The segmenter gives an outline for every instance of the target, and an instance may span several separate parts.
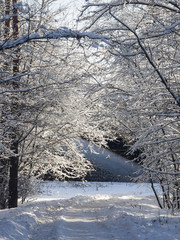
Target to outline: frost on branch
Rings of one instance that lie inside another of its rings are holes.
[[[0,42],[0,51],[13,48],[23,44],[27,42],[41,40],[59,39],[66,38],[64,39],[72,38],[76,38],[74,39],[80,40],[81,38],[98,39],[104,42],[108,43],[108,37],[100,35],[90,32],[80,32],[76,30],[72,30],[65,27],[63,27],[61,28],[51,32],[45,32],[42,35],[38,33],[33,33],[29,35],[28,34],[20,36],[16,40],[12,41],[13,40],[8,40],[4,42]]]
[[[179,117],[180,97],[179,85],[180,73],[179,55],[180,51],[180,23],[179,18],[180,8],[179,1],[162,1],[158,0],[138,1],[123,1],[108,1],[108,4],[101,1],[92,1],[86,4],[82,10],[81,19],[86,21],[85,29],[91,31],[109,36],[111,44],[108,46],[109,54],[106,58],[112,63],[111,68],[113,69],[109,78],[112,87],[114,96],[119,100],[114,108],[117,118],[117,122],[121,123],[121,128],[119,128],[119,135],[125,136],[132,145],[131,151],[140,150],[141,156],[141,163],[144,167],[144,173],[140,181],[151,181],[154,192],[156,192],[153,183],[158,182],[162,189],[162,197],[156,195],[160,207],[175,209],[180,209],[180,141],[179,133],[180,123]]]
[[[17,189],[18,173],[21,179],[27,179],[27,184],[32,176],[40,177],[48,172],[52,172],[57,179],[65,179],[69,177],[82,179],[88,171],[92,169],[91,164],[79,153],[77,148],[74,144],[74,139],[81,137],[86,137],[93,142],[94,138],[99,143],[105,141],[105,131],[99,122],[104,120],[97,115],[98,112],[94,102],[85,96],[90,90],[89,77],[93,74],[87,74],[91,66],[87,62],[83,55],[83,51],[79,51],[78,47],[89,39],[107,42],[108,38],[100,34],[96,34],[92,32],[82,32],[59,26],[56,28],[51,21],[54,16],[60,12],[54,14],[50,13],[48,4],[52,1],[31,1],[30,7],[26,3],[10,5],[12,1],[0,1],[0,64],[1,68],[0,75],[0,110],[1,114],[0,125],[0,138],[2,142],[1,148],[0,165],[0,186],[0,193],[4,192],[3,199],[0,199],[0,207],[5,208],[10,199],[14,200],[13,207],[17,207]],[[12,184],[15,195],[10,189],[10,180]],[[62,15],[59,19],[63,19]],[[86,41],[79,41],[82,39]]]

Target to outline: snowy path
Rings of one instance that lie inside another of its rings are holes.
[[[161,239],[165,240],[179,240],[179,234],[177,234],[178,237],[172,238],[172,233],[177,226],[175,224],[171,232],[168,228],[167,215],[158,215],[159,210],[152,199],[152,198],[141,199],[137,198],[131,199],[125,199],[117,197],[108,198],[88,197],[77,197],[63,201],[54,201],[53,205],[42,208],[37,211],[41,214],[36,227],[35,227],[29,240],[153,240],[157,240]]]
[[[31,239],[34,240],[57,240],[61,239],[64,240],[79,239],[77,240],[83,239],[90,240],[94,239],[104,240],[106,235],[106,239],[115,239],[113,235],[110,233],[108,228],[103,222],[106,218],[103,216],[99,216],[97,212],[101,209],[96,206],[90,206],[85,203],[81,204],[76,204],[73,206],[71,206],[71,203],[63,208],[60,206],[49,208],[43,218],[39,220],[39,223],[35,229],[32,235]]]
[[[107,209],[112,208],[113,210],[113,204],[106,200],[92,200],[90,203],[89,199],[81,199],[79,202],[78,198],[76,202],[67,201],[64,205],[56,203],[58,205],[42,210],[43,214],[41,218],[40,218],[36,227],[33,231],[32,235],[30,239],[33,240],[85,240],[102,240],[106,239],[111,240],[118,240],[122,239],[130,240],[134,240],[138,239],[131,231],[131,223],[124,222],[123,215],[122,218],[122,222],[120,226],[121,231],[116,232],[113,226],[109,225],[109,220],[111,220],[113,216],[111,216],[111,211],[109,211],[107,215]],[[121,233],[121,236],[118,234]]]
[[[42,187],[42,191],[27,203],[15,209],[0,210],[0,240],[180,240],[180,214],[178,211],[175,215],[171,215],[167,210],[160,210],[147,184],[143,185],[118,183],[68,183],[53,182],[49,183],[44,183]]]

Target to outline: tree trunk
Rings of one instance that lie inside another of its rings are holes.
[[[5,26],[4,33],[5,40],[8,40],[10,35],[10,18],[7,17],[10,15],[10,9],[11,1],[9,0],[5,0],[5,15],[7,18],[5,22]]]
[[[9,160],[10,164],[10,168],[9,185],[9,196],[8,207],[11,208],[17,207],[18,203],[18,159],[19,161],[18,156],[11,156]],[[18,154],[18,142],[14,140],[13,144],[12,142],[11,151],[12,149],[15,154]]]
[[[3,152],[1,152],[0,161],[0,205],[0,209],[3,209],[7,207],[8,206],[9,192],[9,188],[8,184],[9,180],[9,159],[8,159],[4,156]],[[5,0],[3,5],[1,6],[4,7],[4,12],[6,19],[4,23],[4,33],[3,31],[4,36],[3,36],[5,41],[9,40],[10,38],[10,27],[11,29],[10,22],[10,18],[11,4],[11,0]],[[8,78],[8,73],[11,72],[11,68],[7,58],[5,58],[2,67],[2,79],[5,78],[5,79]],[[2,111],[0,115],[0,122],[1,126],[4,126],[5,121],[6,117],[6,105],[5,103],[2,107]],[[4,138],[6,134],[6,129],[3,130],[2,135]],[[2,142],[2,143],[6,145],[6,141]],[[3,84],[7,84],[8,86],[8,82]]]
[[[5,159],[2,157],[0,157],[0,197],[1,195],[0,200],[0,209],[4,209],[7,208],[8,200],[8,182],[9,178],[8,174],[9,172],[9,167],[7,159]]]
[[[9,196],[8,207],[10,208],[17,207],[18,203],[18,164],[19,160],[18,153],[18,144],[19,146],[18,139],[18,129],[15,127],[13,127],[11,133],[10,132],[11,145],[11,149],[14,154],[14,156],[10,157],[9,160],[10,165],[9,172],[10,170],[9,177]],[[19,33],[18,20],[18,11],[16,7],[17,1],[18,0],[14,0],[12,1],[13,5],[13,12],[12,25],[13,39],[17,39]],[[14,96],[16,97],[12,96],[12,101],[11,112],[15,119],[18,119],[19,115],[18,110],[19,108],[18,99],[16,95]],[[13,61],[13,76],[16,76],[19,72],[19,48],[14,51],[15,58]],[[15,78],[12,84],[13,84],[13,89],[18,89],[19,87],[19,79]]]

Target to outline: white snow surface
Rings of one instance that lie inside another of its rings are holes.
[[[24,204],[20,204],[17,209],[0,210],[0,240],[138,240],[180,240],[180,213],[172,213],[167,210],[160,210],[158,207],[151,190],[149,184],[123,183],[91,183],[87,182],[83,183],[77,182],[66,183],[58,182],[45,182],[41,184],[39,193],[33,196]]]

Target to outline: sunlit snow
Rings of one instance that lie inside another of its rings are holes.
[[[0,240],[138,240],[180,240],[180,216],[177,212],[173,215],[168,211],[159,209],[155,200],[149,184],[119,183],[106,183],[74,182],[67,183],[58,182],[42,182],[38,193],[28,198],[27,202],[15,209],[5,210],[0,210]]]

